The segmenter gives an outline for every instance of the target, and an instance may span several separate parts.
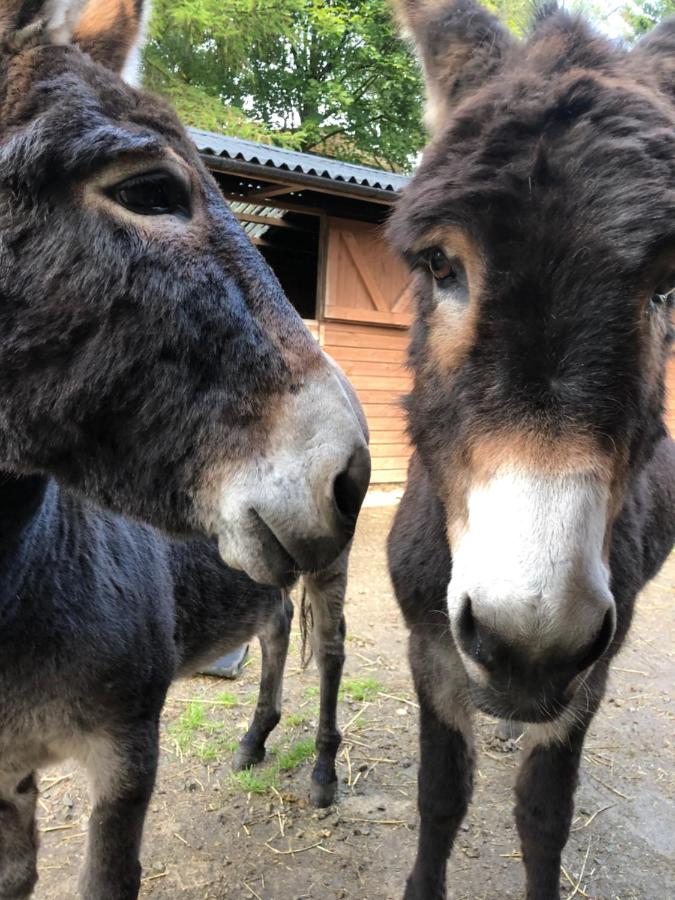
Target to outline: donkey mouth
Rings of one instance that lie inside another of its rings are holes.
[[[279,540],[273,531],[255,510],[249,509],[244,527],[234,530],[223,529],[218,536],[219,552],[224,562],[233,568],[243,571],[251,578],[258,583],[284,589],[290,588],[297,579],[300,571],[296,561]]]
[[[479,710],[495,718],[534,724],[550,722],[558,718],[567,707],[570,699],[566,692],[558,693],[535,692],[521,695],[518,691],[506,691],[490,686],[482,686],[469,679],[469,689],[472,701]]]
[[[257,537],[260,542],[265,562],[267,566],[274,575],[273,585],[282,588],[290,588],[299,576],[301,570],[297,562],[284,546],[273,530],[265,521],[256,510],[251,510],[252,517],[255,521],[257,530]]]

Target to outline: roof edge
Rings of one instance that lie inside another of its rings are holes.
[[[324,192],[330,184],[336,193],[356,194],[365,198],[392,203],[411,178],[407,176],[307,153],[303,153],[188,127],[189,135],[206,161],[219,160],[218,166],[212,166],[222,171],[230,170],[234,173],[258,176],[264,179],[318,188],[319,183]]]

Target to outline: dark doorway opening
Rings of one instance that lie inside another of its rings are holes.
[[[230,203],[244,229],[265,258],[278,278],[285,293],[303,319],[317,319],[317,293],[320,238],[320,216],[282,208],[266,204],[262,205],[237,200]]]

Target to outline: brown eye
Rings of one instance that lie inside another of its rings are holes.
[[[128,178],[107,191],[108,195],[119,204],[131,212],[143,216],[175,215],[188,219],[190,215],[190,200],[186,188],[172,173],[159,170]]]
[[[651,300],[652,304],[656,306],[663,306],[672,307],[675,294],[675,286],[673,286],[673,278],[671,277],[668,282],[662,285],[659,290],[652,295]]]
[[[431,249],[428,253],[427,258],[427,263],[430,271],[437,282],[442,282],[455,278],[457,274],[455,266],[442,249],[436,247]]]

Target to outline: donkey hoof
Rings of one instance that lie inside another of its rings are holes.
[[[264,747],[252,746],[240,744],[236,751],[233,763],[233,771],[238,772],[259,764],[265,759],[266,752]]]
[[[320,808],[328,807],[334,803],[336,799],[338,784],[337,779],[326,783],[321,783],[312,779],[310,785],[310,799],[313,806]]]

